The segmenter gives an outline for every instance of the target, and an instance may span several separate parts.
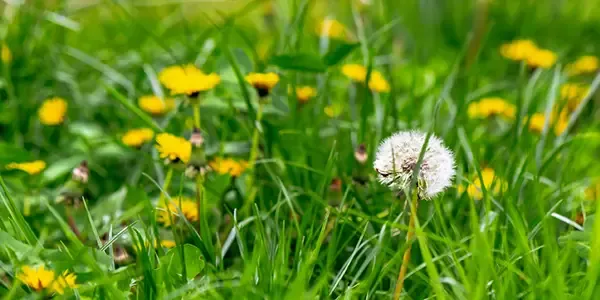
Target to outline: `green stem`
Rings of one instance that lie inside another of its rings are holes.
[[[196,102],[193,106],[194,121],[195,127],[199,129],[201,128],[200,123],[201,125],[200,118],[200,106],[199,102]],[[196,101],[198,101],[197,98]]]
[[[403,287],[405,278],[411,254],[411,248],[413,240],[415,229],[415,222],[419,197],[418,196],[418,189],[414,188],[412,195],[412,201],[410,207],[410,211],[411,213],[409,223],[408,232],[406,238],[406,248],[404,253],[401,268],[398,277],[395,290],[393,300],[399,300]]]
[[[14,117],[15,118],[14,123],[17,126],[16,131],[16,144],[22,146],[23,142],[23,135],[21,125],[22,127],[20,116],[21,115],[20,110],[21,106],[17,100],[14,86],[12,80],[10,62],[3,62],[3,70],[5,78],[7,94],[9,99],[10,105],[14,105],[15,112]]]
[[[196,188],[196,200],[198,217],[199,221],[202,216],[202,209],[201,211],[204,193],[203,182],[204,184],[204,177],[201,173],[196,176],[196,182],[195,180]],[[198,227],[200,233],[201,231],[201,222],[198,222]]]
[[[195,182],[196,188],[196,195],[197,211],[199,219],[203,215],[201,210],[204,190],[203,187],[204,179],[204,175],[200,174],[197,174]],[[201,127],[200,108],[200,104],[197,98],[193,105],[194,122],[196,129],[200,129]],[[201,232],[201,222],[198,222],[199,232]]]
[[[166,194],[171,182],[173,174],[173,170],[170,166],[169,169],[167,172],[165,179],[163,183],[162,189],[159,200],[159,203],[164,203],[165,205],[165,209],[168,209],[169,206],[167,200],[166,202],[165,194]]]
[[[248,200],[244,206],[244,211],[250,211],[251,207],[254,202],[257,190],[254,185],[255,185],[255,177],[256,175],[255,170],[255,166],[258,155],[258,151],[260,132],[261,123],[263,111],[263,104],[259,103],[256,117],[256,122],[253,133],[252,140],[251,150],[250,155],[248,166],[249,172],[247,179],[247,185],[246,191],[249,195]]]
[[[73,215],[72,208],[70,205],[67,205],[65,211],[67,217],[67,221],[69,226],[73,232],[80,241],[83,241],[81,234],[77,226],[75,218]]]

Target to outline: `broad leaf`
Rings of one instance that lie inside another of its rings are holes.
[[[162,268],[165,268],[167,275],[171,277],[180,278],[184,277],[182,265],[181,252],[181,247],[183,247],[183,254],[185,262],[185,266],[186,270],[185,279],[190,280],[199,274],[203,269],[205,264],[203,260],[201,251],[196,247],[186,243],[185,245],[176,247],[170,250],[165,256],[161,258]]]
[[[303,71],[310,72],[324,72],[327,67],[324,63],[319,56],[313,54],[303,53],[299,53],[295,54],[284,54],[275,56],[270,60],[270,64],[276,65],[282,69],[289,70]]]
[[[323,61],[326,66],[335,66],[346,57],[355,49],[359,46],[359,43],[340,43],[329,51],[323,56]]]

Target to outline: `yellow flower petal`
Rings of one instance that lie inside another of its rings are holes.
[[[361,65],[357,64],[347,64],[342,66],[342,73],[347,77],[354,81],[364,83],[366,79],[367,71],[365,67]]]
[[[315,33],[320,36],[325,36],[331,38],[342,40],[346,40],[348,35],[347,29],[343,24],[338,21],[334,19],[326,19],[318,23],[315,29]]]
[[[173,225],[173,223],[177,221],[180,216],[179,212],[180,210],[182,214],[189,222],[194,222],[198,221],[198,209],[196,201],[192,200],[191,198],[185,197],[176,197],[169,200],[168,207],[163,203],[159,203],[157,210],[157,221],[168,227],[169,226]]]
[[[555,53],[549,50],[545,49],[538,49],[531,52],[526,59],[527,63],[530,67],[549,68],[555,64],[557,57]]]
[[[208,164],[211,168],[211,169],[220,174],[228,174],[233,177],[238,177],[246,170],[248,166],[248,162],[243,160],[237,161],[233,159],[229,158],[216,158]]]
[[[156,136],[156,141],[157,143],[156,148],[159,152],[160,158],[167,158],[173,162],[178,162],[178,159],[184,163],[189,162],[190,157],[192,148],[191,143],[187,140],[183,138],[179,137],[166,133],[161,133]]]
[[[159,81],[170,90],[172,95],[183,94],[190,96],[196,96],[198,93],[210,90],[220,83],[220,76],[214,73],[206,74],[192,64],[190,64],[183,66],[173,66],[163,69],[159,74]]]
[[[153,115],[158,116],[163,115],[168,112],[175,108],[175,100],[171,98],[164,99],[164,100],[159,97],[153,95],[151,96],[143,96],[138,99],[138,104],[141,109]]]
[[[487,118],[493,116],[501,116],[507,119],[515,119],[516,110],[515,106],[504,99],[496,97],[492,97],[490,98],[483,98],[477,102],[473,102],[469,104],[468,109],[468,114],[470,118]]]
[[[298,102],[302,103],[306,103],[307,102],[312,98],[316,96],[317,92],[315,88],[308,86],[300,86],[296,88],[296,95]],[[291,90],[290,93],[291,95]]]
[[[497,177],[493,169],[489,168],[484,168],[481,172],[481,180],[478,176],[474,176],[473,183],[466,186],[468,187],[460,186],[458,190],[461,193],[466,191],[470,198],[475,200],[479,200],[483,198],[483,186],[488,193],[497,194],[502,190],[506,189],[506,182]]]
[[[63,98],[55,97],[45,100],[42,105],[38,111],[38,115],[41,123],[50,126],[62,124],[64,121],[67,110],[67,103]]]
[[[261,98],[269,95],[272,89],[279,81],[279,76],[275,73],[269,72],[271,73],[249,73],[245,78],[247,82],[255,88],[258,94]]]
[[[128,146],[138,148],[145,143],[153,139],[154,133],[151,129],[147,128],[142,128],[138,129],[133,129],[126,132],[121,139],[124,144]]]
[[[528,58],[531,54],[533,52],[537,50],[537,46],[530,40],[516,40],[509,43],[505,44],[500,47],[500,52],[502,56],[508,59],[518,61],[524,60]]]
[[[46,168],[46,164],[45,162],[40,160],[36,160],[36,161],[20,163],[11,163],[6,166],[7,169],[16,169],[24,171],[31,175],[35,175],[39,173],[45,169]]]
[[[587,94],[589,90],[589,86],[571,83],[567,83],[562,86],[560,91],[561,93],[561,99],[567,102],[567,107],[570,112],[574,111],[582,100]]]
[[[592,73],[597,72],[600,67],[600,63],[598,58],[594,56],[583,56],[579,57],[576,61],[566,66],[567,75],[568,74],[572,76],[583,74]]]
[[[51,289],[55,292],[61,295],[64,294],[64,290],[68,288],[71,289],[79,287],[76,283],[76,277],[74,274],[70,273],[66,270],[61,276],[57,277],[55,281],[52,284]]]
[[[44,266],[42,265],[36,268],[28,266],[24,266],[21,270],[17,277],[20,281],[27,285],[34,290],[39,291],[49,287],[52,282],[54,281],[55,275],[54,271],[50,270],[46,270]]]
[[[342,73],[347,77],[356,82],[364,83],[366,81],[367,71],[366,67],[358,64],[347,64],[342,67]],[[368,86],[372,91],[379,92],[390,92],[390,85],[380,72],[372,69],[371,73]]]
[[[176,246],[176,242],[172,240],[161,240],[161,246],[165,248],[174,248]]]
[[[568,123],[568,113],[565,111],[561,111],[557,118],[557,113],[553,112],[550,117],[549,124],[549,128],[554,129],[554,132],[557,136],[561,134],[566,130]],[[538,134],[542,132],[546,122],[546,118],[544,113],[534,113],[529,119],[529,129],[533,132]]]

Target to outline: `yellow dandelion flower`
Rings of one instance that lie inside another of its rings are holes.
[[[164,203],[159,203],[159,207],[157,209],[157,221],[168,227],[172,225],[176,222],[178,217],[180,216],[179,212],[180,210],[182,214],[189,222],[194,222],[198,221],[198,210],[197,203],[190,198],[186,197],[177,197],[170,200],[169,201],[168,207],[165,207]]]
[[[319,36],[325,36],[334,39],[342,40],[346,40],[348,35],[346,27],[338,21],[334,19],[326,19],[318,23],[315,29],[315,33]]]
[[[538,49],[531,52],[526,59],[528,66],[535,68],[548,68],[552,67],[555,63],[557,59],[556,54],[550,50],[544,49]]]
[[[153,96],[143,96],[138,99],[138,104],[141,109],[155,116],[163,115],[175,108],[175,100],[171,98],[164,99],[164,100],[157,96],[151,95]]]
[[[502,56],[510,60],[519,61],[527,59],[531,53],[537,50],[535,43],[530,40],[516,40],[506,44],[503,44],[500,48],[500,52]]]
[[[28,266],[24,266],[21,270],[17,277],[20,281],[27,285],[34,290],[38,292],[46,288],[50,287],[54,280],[55,276],[54,271],[50,270],[46,270],[44,266],[42,265],[36,268]]]
[[[220,76],[215,73],[205,74],[202,70],[191,64],[183,66],[173,66],[163,69],[159,74],[159,81],[170,90],[172,95],[184,94],[193,97],[197,97],[201,91],[202,92],[210,90],[220,83]]]
[[[515,117],[516,109],[514,105],[508,102],[504,99],[497,97],[492,97],[490,98],[484,98],[477,102],[473,102],[469,104],[468,109],[468,116],[471,118],[487,118],[493,116],[501,116],[508,119],[514,119]]]
[[[179,137],[166,133],[161,133],[156,136],[156,141],[157,143],[156,148],[159,152],[160,158],[167,159],[171,162],[176,163],[180,161],[184,163],[190,162],[189,161],[191,154],[192,147],[191,143],[187,140],[183,138]]]
[[[361,65],[357,64],[346,64],[344,65],[343,65],[341,70],[344,75],[354,81],[364,83],[366,79],[367,71],[365,67]]]
[[[306,103],[312,98],[316,96],[317,92],[315,88],[308,86],[298,86],[300,87],[296,87],[296,96],[298,101],[302,104]],[[288,90],[289,93],[292,94],[292,90],[291,85]]]
[[[328,116],[332,118],[334,118],[340,116],[343,111],[343,107],[342,105],[338,103],[334,103],[334,104],[329,105],[324,108],[324,113]]]
[[[260,98],[265,97],[269,95],[272,89],[279,81],[279,76],[275,73],[270,72],[268,73],[249,73],[245,78],[247,82],[255,88]]]
[[[556,119],[556,113],[553,113],[550,117],[549,123],[550,128],[554,128],[554,132],[557,136],[561,134],[566,130],[568,123],[568,116],[566,111],[562,111]],[[530,131],[540,134],[543,130],[546,120],[545,113],[534,113],[529,120],[529,127]]]
[[[67,110],[67,103],[63,98],[55,97],[45,100],[41,106],[38,111],[38,116],[42,124],[51,126],[56,125],[61,125],[64,121]]]
[[[342,67],[342,73],[347,77],[352,80],[356,82],[365,83],[367,74],[367,70],[364,66],[357,64],[347,64]],[[380,72],[372,69],[371,73],[368,86],[372,91],[379,92],[390,92],[390,85]]]
[[[237,161],[233,159],[229,158],[217,158],[209,163],[209,166],[216,172],[220,174],[228,174],[233,177],[238,177],[246,170],[248,166],[248,162],[243,160]]]
[[[583,99],[587,94],[589,90],[589,86],[571,83],[567,83],[562,86],[560,91],[562,100],[567,101],[567,107],[569,111],[574,111]]]
[[[76,283],[76,275],[67,271],[64,271],[62,275],[56,278],[56,279],[52,284],[51,289],[55,292],[61,295],[64,294],[64,290],[67,289],[71,289],[79,287]]]
[[[579,57],[576,61],[566,66],[566,70],[568,75],[574,76],[584,74],[593,73],[597,71],[600,67],[600,63],[598,58],[594,56],[583,56]]]
[[[46,168],[46,164],[45,162],[40,160],[36,160],[36,161],[20,163],[14,163],[14,162],[7,165],[6,168],[10,170],[13,169],[17,169],[26,172],[31,175],[35,175],[38,174]]]
[[[11,62],[12,60],[12,54],[10,48],[5,44],[3,44],[1,48],[1,51],[0,58],[4,64],[7,64]]]
[[[176,242],[172,240],[161,240],[161,246],[168,249],[173,248],[176,246]]]
[[[126,145],[131,147],[138,148],[148,141],[152,140],[154,133],[151,129],[147,128],[141,128],[137,129],[133,129],[128,131],[123,135],[121,139],[122,143]]]
[[[483,194],[482,187],[484,187],[488,193],[497,194],[502,190],[506,189],[506,184],[504,181],[497,177],[493,169],[489,168],[484,168],[481,172],[481,177],[483,180],[483,184],[479,176],[474,176],[473,183],[469,184],[466,188],[463,186],[459,186],[459,193],[466,191],[470,198],[475,200],[479,200],[483,198]]]
[[[544,113],[535,113],[530,117],[529,122],[529,129],[534,132],[539,133],[541,133],[544,127],[546,120]]]
[[[564,117],[560,117],[562,118],[559,118],[554,126],[554,131],[557,136],[562,134],[567,128],[568,124],[568,118]]]
[[[371,74],[368,85],[370,90],[381,93],[384,92],[389,92],[390,90],[390,85],[380,72],[376,71],[372,71]]]

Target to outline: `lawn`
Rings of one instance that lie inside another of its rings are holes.
[[[231,0],[209,1],[175,0],[3,0],[0,29],[0,299],[600,299],[600,239],[600,223],[593,220],[600,203],[600,1],[594,0],[461,0],[339,0]]]

